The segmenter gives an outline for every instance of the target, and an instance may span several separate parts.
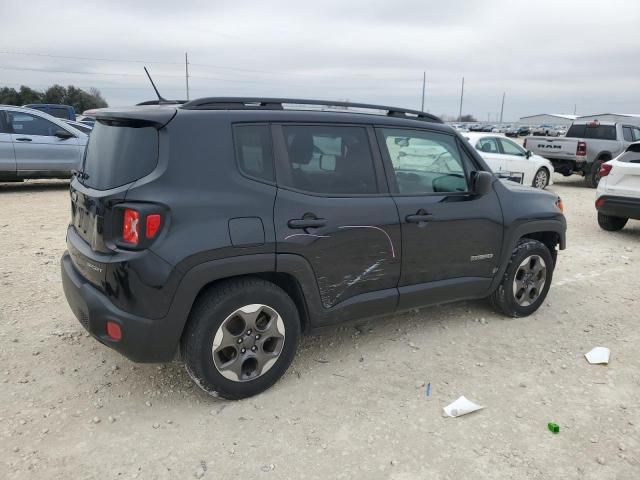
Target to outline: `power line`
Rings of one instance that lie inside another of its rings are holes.
[[[154,64],[163,65],[183,65],[183,62],[152,61],[132,59],[118,59],[102,57],[92,57],[76,56],[21,52],[11,51],[0,51],[0,54],[10,55],[31,56],[47,58],[52,58],[65,59],[120,63]],[[193,63],[189,62],[189,66],[209,68],[247,73],[254,73],[289,77],[291,76],[310,77],[329,76],[327,75],[320,75],[315,73],[293,72],[276,72],[263,70],[251,69],[203,63]],[[353,75],[339,75],[340,78],[353,78],[361,79],[368,76],[367,74],[355,74]]]
[[[115,77],[135,77],[144,78],[144,74],[106,72],[86,72],[42,69],[27,67],[10,67],[0,66],[0,70],[30,71],[34,72],[45,73],[70,74],[75,75],[87,75],[91,76],[96,75]],[[207,80],[226,81],[236,83],[256,84],[260,85],[264,84],[264,80],[255,80],[233,77],[197,75],[189,74],[189,79],[198,79]],[[356,89],[361,90],[363,86],[353,86],[349,87],[340,85],[301,84],[289,83],[286,84],[291,87],[300,87],[304,88],[315,87],[352,90]],[[183,79],[185,75],[158,74],[154,73],[153,77],[170,78],[178,78]],[[194,65],[189,63],[190,66]]]
[[[159,64],[176,65],[182,63],[180,62],[151,61],[128,59],[118,59],[94,57],[71,56],[65,55],[58,55],[38,53],[33,53],[9,51],[0,51],[0,54],[27,56],[31,56],[51,58],[98,61],[104,61],[117,63],[121,62],[126,63],[136,63]]]

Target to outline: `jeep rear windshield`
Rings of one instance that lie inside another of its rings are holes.
[[[147,123],[137,122],[109,122],[97,121],[90,135],[83,166],[82,182],[85,186],[99,190],[105,190],[118,187],[142,178],[152,172],[156,166],[158,161],[159,138],[158,131]]]
[[[616,129],[614,125],[597,125],[579,124],[577,125],[572,125],[567,132],[565,137],[570,138],[599,139],[604,140],[616,140]]]

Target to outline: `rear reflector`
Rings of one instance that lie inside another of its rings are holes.
[[[599,198],[598,200],[597,198],[596,204],[595,202],[596,207],[602,207],[605,203],[605,199],[603,198]]]
[[[118,341],[120,341],[122,337],[122,334],[120,325],[112,321],[107,321],[107,335],[112,339]]]
[[[580,141],[579,140],[577,144],[576,155],[579,156],[586,156],[587,152],[586,142]]]
[[[151,214],[146,217],[146,237],[150,239],[154,237],[158,231],[160,227],[161,223],[161,216],[158,214]]]
[[[612,165],[607,163],[605,163],[601,165],[599,172],[599,176],[602,177],[608,176],[612,169]]]
[[[123,238],[124,242],[132,244],[137,246],[139,239],[139,214],[136,210],[130,209],[125,209],[123,221]]]

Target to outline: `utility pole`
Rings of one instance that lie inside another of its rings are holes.
[[[464,77],[462,77],[462,84],[461,93],[459,110],[459,114],[458,121],[461,121],[462,113],[463,98],[464,92]]]
[[[503,121],[503,116],[504,104],[505,100],[506,92],[503,92],[502,102],[500,114],[500,122],[502,125]]]
[[[426,72],[423,72],[422,94],[421,111],[425,112],[424,111],[425,96],[426,80]]]
[[[186,90],[186,99],[189,100],[189,70],[188,65],[189,67],[188,59],[188,55],[186,51],[185,54],[185,70]]]
[[[576,115],[577,108],[577,104],[574,104],[574,113],[572,114]]]

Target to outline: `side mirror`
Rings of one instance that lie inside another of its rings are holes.
[[[63,140],[68,139],[74,137],[74,135],[67,131],[63,129],[58,129],[54,134],[54,136],[58,138]]]
[[[525,156],[528,160],[533,154],[530,150],[527,150],[525,154]]]
[[[488,194],[491,190],[494,176],[491,172],[481,171],[477,171],[474,177],[473,184],[473,191],[475,194],[480,196]]]

